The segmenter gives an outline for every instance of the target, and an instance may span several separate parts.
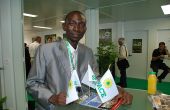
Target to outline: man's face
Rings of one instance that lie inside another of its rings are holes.
[[[41,38],[38,38],[37,41],[39,43],[41,43]]]
[[[120,40],[118,40],[119,45],[123,45],[123,42]]]
[[[159,44],[159,50],[162,51],[165,49],[165,45],[161,44],[160,46]]]
[[[76,13],[71,14],[68,18],[68,20],[63,24],[63,28],[65,32],[66,30],[67,39],[72,41],[73,42],[79,42],[79,40],[83,37],[85,32],[86,32],[86,21],[84,17],[85,16],[80,15],[82,14]]]

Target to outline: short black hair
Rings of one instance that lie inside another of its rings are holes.
[[[82,12],[78,11],[72,11],[68,13],[65,17],[65,22],[68,21],[70,15],[74,14],[72,13],[77,13],[83,16],[84,16],[85,19],[85,16]]]
[[[159,46],[161,45],[165,45],[165,42],[161,42],[160,41]]]

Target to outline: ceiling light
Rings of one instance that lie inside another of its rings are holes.
[[[53,29],[51,27],[47,27],[39,26],[34,26],[33,27],[38,28],[49,29]]]
[[[169,5],[165,5],[161,6],[162,9],[165,15],[170,14],[170,3]]]
[[[63,20],[59,22],[63,23],[66,21]]]
[[[23,13],[24,16],[31,17],[37,17],[38,15],[29,14],[27,13]]]

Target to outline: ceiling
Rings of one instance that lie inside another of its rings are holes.
[[[39,15],[36,18],[24,17],[24,30],[44,31],[43,30],[45,29],[38,29],[31,27],[34,25],[38,25],[42,26],[51,27],[56,30],[59,26],[61,29],[61,24],[59,21],[63,20],[64,16],[69,12],[74,10],[78,10],[83,12],[87,9],[92,8],[90,9],[97,8],[99,9],[99,22],[102,23],[107,23],[120,21],[139,20],[146,19],[159,18],[170,17],[170,15],[164,15],[160,7],[161,5],[170,4],[170,0],[24,0],[24,12],[27,13]]]

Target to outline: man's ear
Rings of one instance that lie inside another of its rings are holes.
[[[62,25],[63,30],[66,31],[66,24],[64,22]]]

